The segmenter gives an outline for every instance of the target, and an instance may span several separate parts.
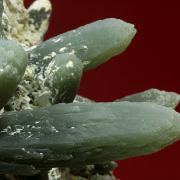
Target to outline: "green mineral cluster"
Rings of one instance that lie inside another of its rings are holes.
[[[26,42],[11,34],[6,30],[2,30],[2,37],[0,41],[0,106],[1,110],[0,121],[0,173],[29,176],[43,177],[49,173],[49,179],[58,180],[58,178],[52,176],[56,171],[60,172],[59,177],[67,173],[69,176],[64,175],[64,179],[78,179],[82,174],[82,169],[84,169],[86,175],[81,179],[113,179],[111,172],[116,165],[112,161],[150,154],[156,152],[177,141],[180,139],[180,114],[174,110],[180,100],[180,95],[176,93],[161,91],[156,89],[152,89],[115,100],[117,102],[99,103],[81,96],[77,94],[82,76],[84,71],[93,69],[104,63],[113,57],[123,52],[131,42],[136,33],[135,26],[118,19],[112,18],[100,20],[65,33],[52,38],[48,40],[35,45],[30,37]],[[27,32],[27,27],[32,26],[36,28],[36,32],[42,37],[45,32],[44,24],[47,24],[50,13],[50,6],[48,0],[36,0],[26,13],[26,16],[30,18],[23,32]],[[5,14],[10,5],[4,0]],[[41,12],[43,16],[38,15]]]

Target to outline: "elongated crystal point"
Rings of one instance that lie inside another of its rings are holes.
[[[51,59],[53,59],[52,53],[63,53],[74,52],[77,57],[82,60],[84,66],[84,70],[92,69],[107,61],[112,57],[117,55],[123,52],[128,46],[131,42],[136,33],[136,29],[135,29],[133,24],[130,24],[118,19],[110,18],[109,19],[99,20],[63,34],[50,39],[33,49],[29,51],[30,55],[30,63],[38,64],[40,65],[49,63]]]
[[[120,101],[138,102],[150,102],[158,104],[164,106],[174,108],[179,104],[180,100],[180,95],[174,92],[161,91],[157,89],[150,89],[145,91],[133,94],[116,100],[117,102]]]
[[[158,151],[180,139],[180,114],[174,111],[173,109],[151,103],[113,102],[115,103],[81,103],[59,104],[49,107],[41,108],[34,110],[29,110],[18,112],[13,112],[1,115],[0,118],[1,123],[0,152],[4,156],[0,156],[0,161],[5,162],[14,162],[22,164],[32,165],[37,168],[56,167],[73,167],[78,165],[82,165],[106,162],[112,160],[124,159],[128,158],[152,153]]]

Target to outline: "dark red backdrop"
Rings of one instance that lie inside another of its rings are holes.
[[[96,20],[109,17],[116,17],[135,24],[138,31],[138,33],[133,42],[126,52],[110,61],[97,69],[86,73],[82,80],[81,87],[79,92],[80,94],[99,101],[110,101],[115,99],[132,93],[150,88],[157,88],[180,93],[179,62],[180,54],[179,56],[180,48],[179,44],[180,40],[180,5],[179,0],[152,0],[150,1],[140,0],[69,0],[51,0],[53,5],[53,12],[49,31],[47,34],[46,38],[48,38]],[[152,155],[127,160],[119,161],[119,168],[115,171],[116,176],[122,180],[180,180],[180,142],[179,142],[160,152]],[[31,0],[25,0],[28,4]]]

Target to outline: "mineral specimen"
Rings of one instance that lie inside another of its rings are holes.
[[[121,20],[112,18],[97,21],[57,36],[43,42],[43,37],[48,27],[48,22],[51,12],[51,4],[49,0],[37,0],[27,9],[25,8],[22,0],[0,0],[0,19],[2,19],[0,26],[0,106],[1,110],[0,121],[0,174],[0,178],[6,179],[28,179],[28,176],[32,176],[37,179],[47,179],[51,180],[84,179],[98,180],[103,179],[113,180],[112,170],[116,166],[111,160],[124,159],[156,152],[180,139],[180,114],[173,109],[178,105],[180,99],[178,94],[151,89],[146,91],[119,99],[120,102],[97,103],[87,98],[77,95],[80,82],[84,71],[96,68],[114,56],[120,54],[128,47],[136,33],[134,26]],[[13,175],[25,175],[18,177]]]
[[[48,67],[45,73],[46,81],[45,79],[45,84],[51,89],[53,98],[52,100],[52,104],[59,103],[65,102],[63,103],[73,102],[78,90],[83,70],[83,66],[80,59],[77,58],[74,54],[64,53],[65,54],[60,54],[55,57],[51,62]]]
[[[123,52],[128,46],[136,33],[136,30],[133,25],[117,19],[109,18],[111,19],[100,20],[71,31],[65,33],[56,37],[50,39],[29,51],[31,55],[30,58],[30,63],[39,65],[40,66],[44,66],[48,63],[53,59],[52,53],[55,52],[56,54],[63,53],[74,53],[80,59],[81,59],[85,70],[93,69],[94,68],[110,59],[112,57]]]
[[[180,100],[180,95],[174,92],[171,92],[161,91],[157,89],[150,89],[142,92],[127,96],[117,100],[115,101],[122,101],[139,102],[149,102],[156,103],[163,106],[174,108],[179,104]]]
[[[6,40],[1,40],[0,43],[0,55],[1,53],[0,60],[0,109],[4,106],[15,91],[21,79],[24,74],[26,68],[28,57],[26,53],[20,45],[12,41]]]
[[[4,156],[0,156],[0,161],[5,162],[15,162],[21,164],[33,165],[38,168],[61,167],[76,167],[110,161],[110,160],[123,159],[155,152],[180,139],[180,114],[171,109],[156,104],[150,103],[115,102],[113,103],[79,103],[61,104],[39,109],[5,113],[0,116],[1,125],[0,152]]]

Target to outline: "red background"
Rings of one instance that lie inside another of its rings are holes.
[[[179,0],[153,0],[149,1],[141,0],[90,0],[51,0],[53,7],[53,12],[50,27],[46,37],[48,38],[96,20],[111,17],[119,18],[136,25],[138,32],[133,42],[127,50],[121,55],[117,57],[95,70],[85,73],[81,83],[80,94],[98,101],[111,101],[117,98],[139,91],[145,90],[149,88],[156,88],[180,93],[179,66],[180,49],[179,45],[180,39],[180,5]],[[180,180],[180,142],[179,142],[158,153],[152,155],[119,161],[119,167],[115,172],[118,179],[125,180]],[[25,0],[28,5],[31,1],[29,0]]]

